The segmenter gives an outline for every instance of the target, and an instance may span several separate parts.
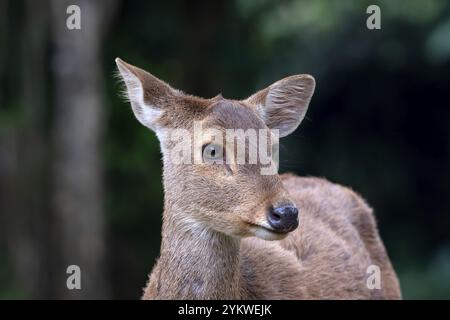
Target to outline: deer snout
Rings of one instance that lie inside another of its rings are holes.
[[[286,204],[288,205],[283,205],[275,207],[271,207],[267,215],[267,219],[270,226],[277,232],[282,233],[286,233],[294,230],[298,227],[299,223],[298,214],[298,210],[296,206],[292,204]]]

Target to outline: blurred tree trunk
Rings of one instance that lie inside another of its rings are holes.
[[[189,0],[184,3],[185,12],[188,19],[186,22],[186,34],[184,47],[187,52],[183,55],[185,68],[183,81],[186,91],[201,96],[210,96],[218,94],[220,92],[214,92],[214,86],[211,82],[211,74],[217,67],[217,61],[213,60],[220,48],[216,36],[220,34],[219,29],[224,23],[229,12],[230,1],[224,0],[217,0],[213,1],[207,0]]]
[[[103,206],[104,198],[101,147],[104,117],[103,110],[103,94],[102,63],[100,59],[100,50],[104,28],[114,3],[113,1],[76,1],[81,10],[81,30],[69,30],[66,26],[66,9],[73,2],[65,0],[52,0],[52,26],[55,49],[53,60],[53,70],[55,82],[55,120],[53,134],[54,159],[53,168],[53,207],[57,233],[55,238],[60,260],[54,274],[60,276],[56,289],[59,298],[107,298],[109,294],[105,264],[106,249],[105,238],[105,220]],[[81,269],[81,290],[67,290],[66,285],[66,267],[73,264],[78,265]]]
[[[16,32],[20,35],[17,49],[6,38],[8,25],[7,20],[7,3],[2,0],[0,14],[5,16],[0,18],[3,23],[1,41],[4,41],[4,47],[11,49],[11,52],[18,52],[13,70],[6,62],[6,58],[11,58],[12,54],[5,51],[1,63],[4,72],[8,69],[6,74],[19,75],[15,77],[10,77],[6,79],[8,86],[14,90],[19,103],[19,117],[13,118],[8,121],[0,140],[1,204],[3,230],[6,244],[21,288],[28,298],[47,297],[49,292],[48,279],[48,263],[47,219],[44,200],[46,187],[45,178],[45,145],[43,127],[45,80],[44,73],[46,40],[47,13],[47,2],[27,0],[23,5],[24,22]]]

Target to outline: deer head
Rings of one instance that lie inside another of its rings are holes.
[[[314,78],[308,75],[295,75],[281,80],[243,100],[229,100],[220,96],[210,99],[194,97],[177,90],[143,70],[116,58],[120,74],[126,86],[126,94],[138,121],[155,132],[160,141],[164,165],[165,208],[164,222],[182,227],[187,231],[210,230],[237,237],[256,236],[268,240],[281,239],[298,226],[298,210],[283,187],[276,170],[264,173],[265,168],[273,168],[276,161],[273,157],[279,137],[283,137],[294,131],[303,120],[315,87]],[[260,147],[267,147],[270,160],[265,162]]]

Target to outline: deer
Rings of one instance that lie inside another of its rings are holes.
[[[318,177],[300,177],[290,173],[261,175],[261,164],[211,163],[202,158],[196,163],[180,163],[171,160],[176,144],[167,133],[171,128],[184,129],[187,135],[192,134],[195,121],[220,130],[233,129],[263,129],[276,130],[280,138],[287,136],[298,127],[304,118],[315,89],[315,79],[307,74],[294,75],[280,80],[242,100],[226,99],[220,95],[209,99],[193,96],[174,88],[146,71],[116,58],[119,77],[124,83],[124,92],[138,121],[154,132],[159,139],[163,165],[164,204],[160,253],[143,292],[142,299],[351,299],[401,299],[400,285],[381,238],[372,209],[361,196],[349,188]],[[223,157],[218,147],[205,137],[200,136],[199,141],[192,146],[203,157],[205,148],[210,150],[209,157]],[[368,285],[369,266],[377,266],[380,285],[374,288]],[[233,155],[235,151],[225,145],[222,152]]]

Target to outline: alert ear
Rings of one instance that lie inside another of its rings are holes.
[[[170,105],[174,98],[178,93],[178,91],[172,88],[166,83],[147,72],[146,71],[131,65],[118,58],[115,59],[119,72],[121,78],[125,84],[126,88],[125,94],[131,105],[136,118],[145,126],[155,131],[158,129],[158,121],[163,113],[165,108]]]
[[[315,81],[313,77],[309,75],[295,75],[283,79],[276,82],[270,86],[256,93],[244,101],[254,105],[258,113],[270,129],[278,129],[281,137],[287,136],[297,128],[305,116],[315,88]]]

